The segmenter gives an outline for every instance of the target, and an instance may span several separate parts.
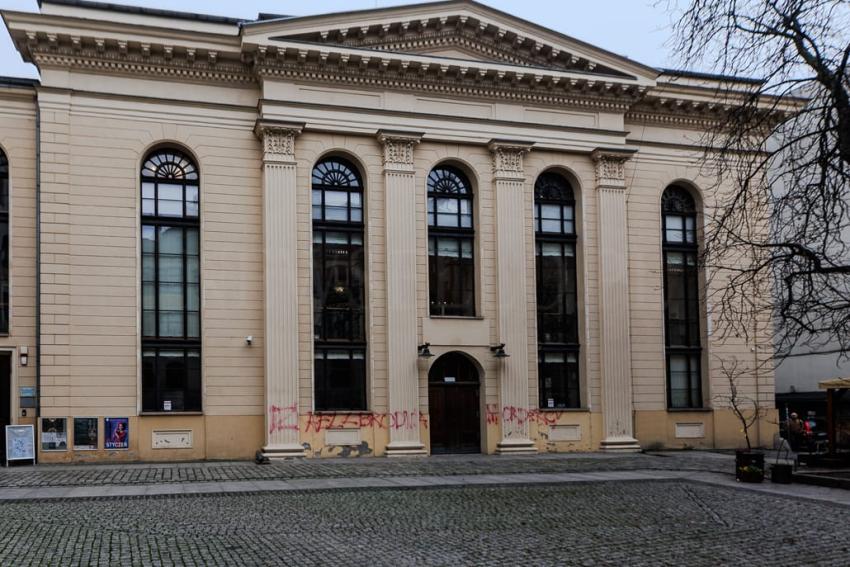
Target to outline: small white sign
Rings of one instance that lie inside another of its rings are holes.
[[[5,427],[6,443],[6,463],[8,467],[9,461],[31,460],[35,463],[34,427],[31,425],[10,426]]]
[[[164,400],[163,403],[163,411],[172,411],[172,402],[169,400]]]
[[[547,401],[548,408],[554,408],[555,406],[555,402],[553,398],[549,398]]]
[[[456,382],[456,378],[454,377],[450,377],[446,376],[448,377],[444,377],[444,382],[447,383],[454,383]]]

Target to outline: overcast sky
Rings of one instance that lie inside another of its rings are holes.
[[[658,67],[676,67],[676,62],[665,45],[670,34],[669,27],[670,17],[666,11],[666,2],[646,0],[484,0],[485,4],[646,64]],[[107,0],[113,3],[253,19],[260,12],[293,15],[308,15],[347,10],[364,9],[412,3],[416,0],[397,1],[391,0],[312,0],[308,1],[274,0]],[[0,31],[0,76],[38,77],[35,69],[23,63],[12,45],[4,25]],[[0,0],[0,8],[27,11],[37,11],[37,0]]]

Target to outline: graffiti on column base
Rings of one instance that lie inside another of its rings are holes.
[[[327,429],[346,428],[368,428],[402,430],[416,430],[420,425],[428,428],[428,418],[417,410],[412,411],[398,411],[387,414],[383,413],[346,413],[318,414],[311,412],[306,413],[307,420],[303,430],[307,433],[319,433]]]
[[[521,408],[514,406],[505,406],[500,409],[497,404],[486,404],[486,421],[488,425],[498,425],[501,421],[507,424],[513,424],[521,426],[527,423],[535,423],[538,425],[547,425],[549,426],[557,424],[565,412],[557,411],[541,411],[537,409]]]
[[[293,403],[292,405],[284,407],[273,405],[269,406],[269,433],[273,433],[281,431],[299,431],[298,420],[298,413],[297,404]]]

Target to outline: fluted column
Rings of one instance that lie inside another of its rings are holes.
[[[304,449],[299,441],[298,367],[297,220],[297,185],[295,151],[295,139],[301,130],[301,126],[260,122],[257,126],[256,132],[263,142],[264,153],[263,158],[263,206],[265,317],[266,443],[262,451],[269,458],[304,456]]]
[[[530,438],[528,417],[529,411],[528,338],[526,260],[526,228],[525,177],[522,158],[531,148],[532,144],[512,142],[494,141],[489,145],[493,158],[494,188],[496,204],[496,226],[498,278],[498,326],[500,342],[505,343],[505,349],[509,357],[500,359],[500,391],[502,438],[496,447],[499,453],[528,453],[537,451]]]
[[[416,190],[413,151],[421,138],[420,134],[381,131],[378,136],[384,151],[385,208],[386,224],[387,323],[390,442],[387,447],[387,456],[424,455],[426,451],[420,437],[419,389],[416,295],[416,254],[417,250],[416,211]]]
[[[630,328],[629,319],[630,307],[629,298],[625,163],[633,154],[629,150],[596,150],[592,156],[596,164],[599,220],[599,279],[600,283],[602,403],[604,434],[601,449],[607,451],[639,451],[640,447],[634,436],[631,361]]]

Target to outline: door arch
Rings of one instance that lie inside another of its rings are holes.
[[[465,453],[477,453],[481,451],[480,396],[480,373],[475,363],[465,354],[458,352],[444,354],[434,362],[429,371],[429,403],[431,450],[432,454]]]

